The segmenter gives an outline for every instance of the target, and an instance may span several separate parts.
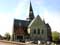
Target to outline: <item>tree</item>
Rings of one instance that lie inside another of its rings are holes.
[[[5,34],[5,38],[8,40],[10,40],[11,37],[9,33],[7,31]]]
[[[58,41],[59,39],[59,33],[55,31],[53,32],[52,33],[52,40],[54,41]]]

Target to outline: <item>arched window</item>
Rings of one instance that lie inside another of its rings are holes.
[[[42,28],[42,30],[42,35],[44,32]]]
[[[38,29],[38,34],[40,34],[40,29]]]
[[[36,29],[34,29],[34,34],[36,34]]]

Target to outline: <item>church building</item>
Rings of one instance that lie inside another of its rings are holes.
[[[43,21],[38,14],[37,17],[35,17],[33,11],[32,6],[30,1],[29,14],[28,20],[26,20],[14,19],[13,31],[12,38],[13,41],[19,41],[27,39],[29,39],[33,41],[36,41],[34,40],[39,41],[37,40],[44,41],[52,41],[51,29],[48,23],[46,24],[44,20]]]

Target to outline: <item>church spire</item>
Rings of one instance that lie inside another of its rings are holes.
[[[33,11],[32,6],[30,1],[30,11]]]
[[[29,21],[32,21],[34,19],[34,15],[31,3],[31,0],[30,2],[29,13]]]

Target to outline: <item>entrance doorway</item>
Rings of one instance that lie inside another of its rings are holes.
[[[17,36],[17,41],[22,41],[23,40],[23,36]]]

